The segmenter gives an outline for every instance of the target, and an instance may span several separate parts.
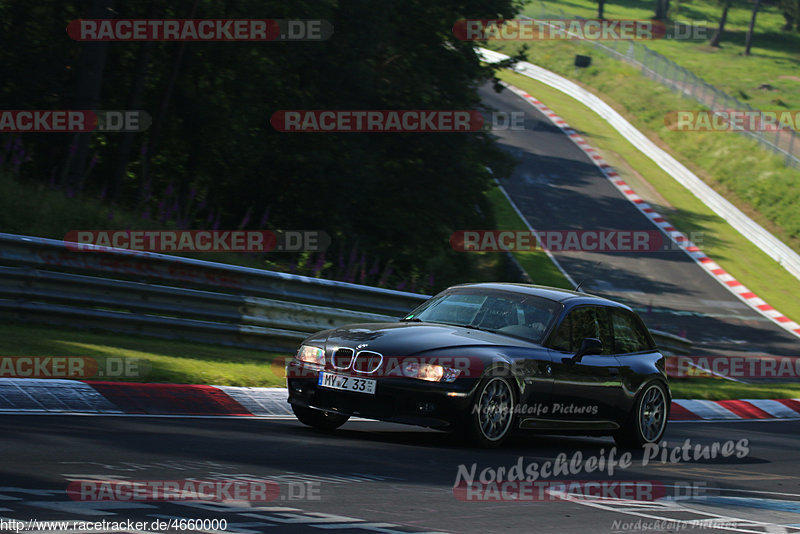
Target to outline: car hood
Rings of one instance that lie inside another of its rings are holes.
[[[370,350],[389,356],[414,356],[430,351],[452,348],[513,346],[518,347],[541,347],[539,345],[520,339],[488,332],[456,326],[431,323],[420,323],[398,322],[396,323],[372,323],[349,325],[327,331],[326,349],[333,349],[337,347],[348,347],[361,350]]]

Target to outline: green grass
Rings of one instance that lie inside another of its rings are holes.
[[[701,108],[695,102],[679,96],[657,83],[642,76],[637,69],[596,52],[589,45],[564,42],[537,42],[528,55],[532,62],[575,80],[600,96],[658,144],[669,146],[676,157],[702,179],[796,250],[800,250],[800,186],[800,170],[785,167],[781,158],[764,149],[755,141],[734,132],[671,131],[665,123],[665,117],[676,110],[692,110]],[[576,52],[593,55],[593,66],[576,72],[572,63]],[[502,48],[511,53],[517,45],[505,44]]]
[[[151,382],[224,385],[259,387],[284,386],[283,369],[284,359],[292,354],[280,354],[187,342],[118,334],[81,331],[44,326],[13,324],[0,324],[0,358],[22,356],[88,357],[97,360],[101,366],[110,359],[131,359],[136,361],[137,376],[94,376],[87,379],[135,382]]]
[[[24,182],[20,181],[7,172],[0,172],[0,226],[1,232],[63,240],[69,230],[94,230],[101,229],[116,230],[176,229],[172,220],[162,224],[158,221],[142,219],[139,215],[122,209],[115,209],[98,199],[85,196],[78,198],[68,197],[61,191],[49,188],[43,183]],[[249,253],[200,252],[172,254],[174,255],[256,268],[274,268],[276,264],[267,262],[264,255]]]
[[[800,78],[797,73],[800,62],[800,33],[779,31],[785,20],[776,6],[762,4],[757,17],[751,56],[743,56],[745,36],[750,20],[751,6],[749,2],[732,7],[729,12],[721,48],[712,48],[707,44],[716,29],[722,8],[714,1],[693,0],[672,3],[670,18],[674,21],[691,22],[709,27],[708,39],[696,41],[665,39],[644,42],[647,47],[665,56],[726,93],[742,100],[759,109],[798,109],[800,105]],[[586,18],[597,18],[597,3],[593,0],[568,0],[555,2],[530,2],[524,12],[527,16],[540,17],[543,3],[547,13],[557,14],[561,8],[567,16],[580,16]],[[606,19],[650,19],[653,15],[654,2],[650,0],[619,0],[605,4]],[[769,84],[773,90],[759,89],[760,84]]]
[[[504,71],[500,77],[543,101],[585,137],[638,193],[683,232],[698,237],[697,241],[705,253],[753,291],[783,313],[796,320],[800,320],[800,303],[796,297],[800,292],[800,282],[731,227],[693,195],[626,140],[600,117],[567,95],[524,76]],[[735,152],[725,151],[729,165],[748,175],[765,172],[770,163],[762,161],[766,156],[756,146],[746,150],[740,146]],[[694,147],[690,156],[679,152],[686,144],[698,141],[677,139],[678,148],[673,146],[675,139],[669,139],[670,147],[656,137],[656,142],[699,175],[708,178],[709,174],[704,168],[715,168],[702,157],[698,158],[703,168],[693,164],[691,158],[698,147]],[[603,98],[653,139],[653,132],[644,121],[637,119],[606,95],[599,93]],[[646,98],[639,96],[641,89],[631,87],[629,102],[637,101],[644,107]],[[746,212],[781,236],[763,217],[744,206]],[[746,143],[747,139],[736,138],[713,140],[723,144],[727,142]],[[788,177],[788,169],[772,167]],[[800,201],[794,201],[795,216],[800,212],[796,207]],[[713,144],[705,148],[713,151],[719,147]],[[783,192],[790,197],[798,193]],[[666,96],[676,97],[665,90]]]
[[[716,400],[739,399],[767,399],[800,398],[800,383],[782,383],[778,382],[747,384],[719,379],[686,378],[688,379],[674,379],[670,381],[670,388],[674,399],[697,399]]]
[[[147,363],[139,367],[144,370],[150,367],[149,371],[137,377],[87,377],[96,380],[110,380],[131,382],[205,384],[257,387],[284,387],[283,363],[290,354],[279,354],[178,341],[114,334],[69,330],[43,326],[12,324],[0,324],[0,358],[19,356],[64,357],[89,357],[102,362],[110,358],[124,358]],[[800,398],[800,383],[743,384],[715,379],[692,378],[671,381],[670,385],[675,398],[718,400],[744,398]]]

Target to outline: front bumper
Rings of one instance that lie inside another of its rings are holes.
[[[462,422],[469,413],[473,395],[477,383],[477,379],[462,379],[449,383],[430,382],[411,378],[393,377],[377,377],[325,368],[325,372],[362,378],[373,378],[377,381],[375,395],[330,389],[318,385],[319,370],[292,359],[286,366],[287,385],[290,404],[341,414],[398,423],[445,429],[455,426]]]

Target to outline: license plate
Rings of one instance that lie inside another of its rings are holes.
[[[376,385],[377,381],[373,379],[360,378],[348,376],[337,375],[332,373],[320,372],[318,380],[318,386],[327,388],[355,392],[369,394],[375,394]]]

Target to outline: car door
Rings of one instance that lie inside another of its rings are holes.
[[[607,307],[595,305],[584,305],[573,308],[556,328],[547,343],[553,363],[552,418],[575,423],[590,421],[596,423],[601,428],[605,428],[603,421],[617,420],[619,407],[624,404],[620,373],[620,363],[614,353],[609,311]],[[589,354],[575,357],[584,338],[600,339],[603,351],[599,354]]]

